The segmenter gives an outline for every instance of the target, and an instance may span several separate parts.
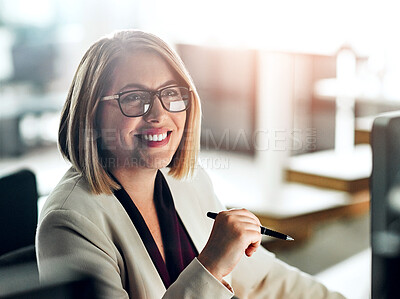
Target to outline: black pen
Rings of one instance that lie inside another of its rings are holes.
[[[260,226],[261,230],[261,234],[274,237],[279,239],[293,241],[294,239],[288,235],[272,230],[269,229],[263,226]],[[207,216],[210,218],[215,219],[218,214],[219,213],[209,212],[208,211]]]

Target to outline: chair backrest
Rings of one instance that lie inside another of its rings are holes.
[[[37,202],[38,198],[37,188],[35,175],[32,171],[24,169],[0,178],[0,255],[30,245],[34,244],[36,227],[38,218]]]
[[[99,298],[98,293],[98,288],[95,280],[91,277],[76,273],[72,273],[66,272],[62,269],[53,277],[53,281],[44,283],[39,282],[37,271],[36,263],[29,263],[20,265],[3,268],[0,268],[0,299],[24,299],[28,298],[33,299],[68,299]]]

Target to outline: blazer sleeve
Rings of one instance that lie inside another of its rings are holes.
[[[88,275],[96,279],[98,289],[100,298],[129,298],[128,293],[123,289],[117,258],[113,253],[112,243],[98,227],[88,219],[75,211],[69,210],[53,210],[44,217],[38,227],[36,238],[37,257],[40,281],[50,281],[60,274],[77,273]]]
[[[44,217],[38,228],[36,239],[38,267],[41,281],[50,281],[60,275],[67,273],[78,273],[91,276],[96,279],[99,294],[99,298],[130,298],[123,286],[121,269],[118,265],[120,257],[116,257],[112,241],[93,223],[83,215],[71,210],[53,210]],[[167,289],[162,298],[166,299],[185,298],[230,298],[234,295],[210,273],[203,267],[196,257],[185,269],[174,283]],[[141,286],[130,286],[131,288]]]
[[[182,272],[178,278],[168,289],[162,299],[169,299],[182,298],[186,299],[203,298],[210,298],[229,299],[233,297],[234,293],[228,289],[229,285],[225,286],[219,281],[195,258]]]

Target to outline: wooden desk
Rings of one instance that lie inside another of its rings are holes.
[[[372,153],[369,145],[357,145],[352,153],[338,154],[333,150],[324,151],[296,156],[290,158],[286,171],[286,180],[290,182],[296,182],[326,188],[344,191],[353,193],[368,189],[369,183],[369,179],[372,168]]]
[[[355,144],[370,144],[370,131],[359,128],[356,127],[355,132]]]
[[[256,215],[264,226],[282,232],[291,236],[295,239],[295,242],[291,242],[283,241],[272,238],[268,238],[266,242],[263,242],[263,246],[272,251],[283,248],[290,248],[294,246],[298,246],[299,243],[308,240],[312,235],[315,228],[322,223],[351,217],[355,217],[363,215],[369,212],[370,198],[369,190],[364,190],[353,194],[352,195],[353,200],[347,204],[344,205],[292,217],[280,218],[269,216],[264,214],[256,213]]]
[[[355,144],[370,144],[370,135],[372,128],[373,122],[376,117],[377,116],[368,116],[366,117],[362,117],[356,118],[355,123]]]

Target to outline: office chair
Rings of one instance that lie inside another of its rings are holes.
[[[38,197],[35,174],[32,171],[24,169],[0,178],[0,256],[22,248],[28,246],[34,246],[35,234],[38,218],[37,202]]]
[[[76,299],[85,298],[98,298],[97,291],[94,279],[81,274],[72,272],[70,273],[64,269],[59,269],[59,274],[54,276],[54,281],[46,283],[40,283],[36,261],[34,244],[38,215],[37,203],[38,197],[35,177],[34,173],[28,170],[22,170],[0,178],[0,299],[18,299],[27,298],[56,299],[60,298],[67,299],[72,298]]]
[[[60,271],[60,273],[55,276],[53,281],[49,282],[39,282],[37,274],[36,264],[32,264],[31,263],[11,267],[3,268],[0,267],[0,299],[58,299],[94,299],[99,298],[96,282],[93,278],[77,273],[71,273]]]

